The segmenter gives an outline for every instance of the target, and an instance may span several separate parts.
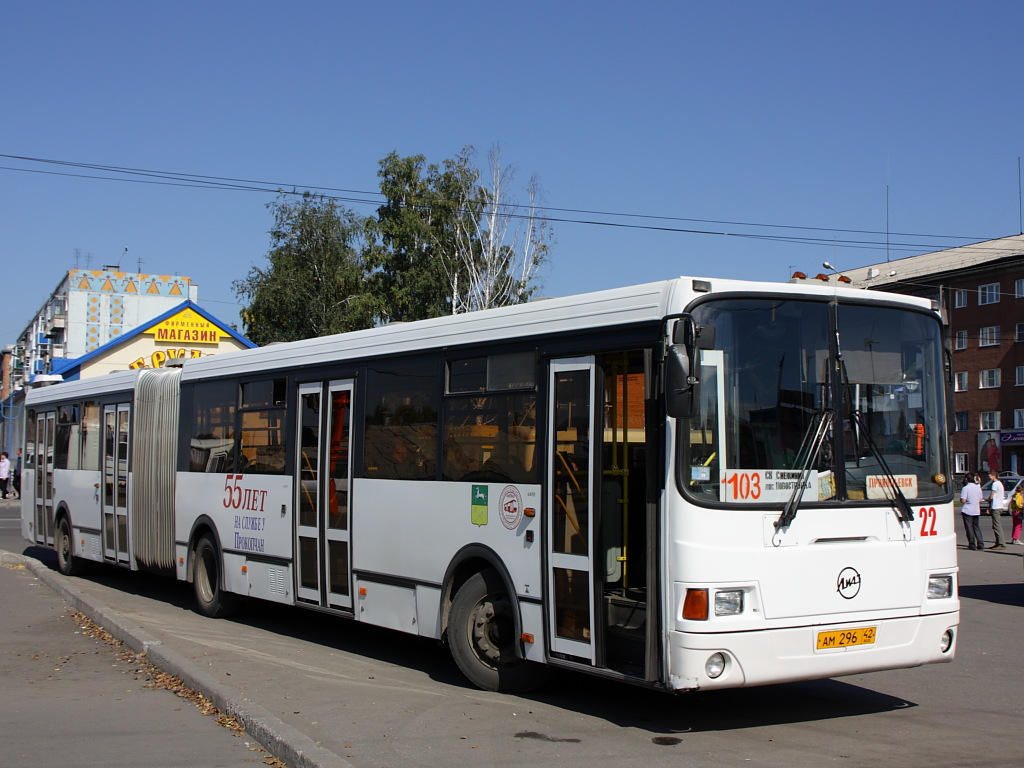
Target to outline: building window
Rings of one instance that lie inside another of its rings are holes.
[[[1024,341],[1024,323],[1016,323],[1016,341],[1019,342]]]
[[[980,347],[994,346],[998,346],[1000,342],[1000,326],[989,326],[980,329]]]
[[[965,473],[968,471],[969,463],[969,454],[965,453],[955,453],[955,473]]]
[[[1015,386],[1024,386],[1024,366],[1016,366],[1015,373]]]
[[[1000,285],[998,282],[979,286],[978,290],[979,298],[978,296],[979,305],[985,305],[998,303],[1000,298]]]
[[[1014,409],[1014,429],[1024,429],[1024,409]]]
[[[985,411],[980,413],[980,428],[984,431],[1000,429],[1000,411]]]
[[[968,428],[968,412],[964,411],[955,412],[955,431],[960,432],[965,432]]]
[[[980,388],[985,389],[998,388],[1000,385],[1000,369],[985,369],[980,372]]]
[[[967,306],[967,299],[968,291],[961,289],[953,290],[954,304],[954,308],[963,308]]]
[[[967,349],[967,331],[962,330],[956,332],[955,337],[955,349],[958,350]],[[1023,323],[1018,325],[1024,325]]]
[[[1015,298],[1024,298],[1024,279],[1015,279]]]
[[[967,391],[968,385],[968,372],[958,372],[955,374],[954,391],[959,392]]]

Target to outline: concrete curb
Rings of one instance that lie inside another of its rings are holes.
[[[161,640],[116,612],[86,595],[75,586],[73,579],[65,577],[32,558],[0,550],[0,565],[23,565],[75,610],[85,615],[135,652],[146,653],[148,661],[163,671],[179,677],[186,685],[208,697],[219,710],[235,718],[246,731],[272,754],[292,768],[353,768],[352,764],[318,744],[307,735],[287,724],[233,688],[205,672],[194,662],[163,644]]]

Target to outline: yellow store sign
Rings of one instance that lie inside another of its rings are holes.
[[[147,355],[134,360],[127,366],[132,369],[149,367],[158,368],[163,367],[169,360],[200,357],[218,352],[221,339],[233,339],[232,335],[191,308],[185,308],[171,316],[143,330],[140,334],[151,336],[158,347]]]
[[[155,341],[173,344],[189,343],[194,344],[217,344],[223,338],[231,335],[192,309],[184,309],[174,315],[146,329],[141,333],[153,336]]]
[[[146,368],[148,367],[159,368],[164,366],[168,359],[184,358],[188,357],[193,358],[203,357],[204,351],[196,349],[189,350],[183,349],[171,349],[164,351],[158,350],[153,352],[149,359],[148,364],[144,357],[140,357],[129,364],[130,369]]]

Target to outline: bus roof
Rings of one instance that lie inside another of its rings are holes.
[[[243,374],[280,367],[306,366],[348,359],[355,359],[543,335],[570,333],[596,329],[660,323],[667,315],[683,312],[694,298],[701,295],[735,292],[819,297],[837,295],[851,301],[902,303],[930,310],[930,300],[851,288],[711,278],[680,277],[656,282],[558,298],[536,300],[530,303],[386,326],[186,360],[183,367],[182,381]]]
[[[182,381],[248,374],[281,367],[318,365],[340,360],[357,359],[520,338],[660,323],[667,315],[683,312],[695,297],[731,293],[820,297],[837,295],[850,301],[898,303],[930,310],[930,300],[853,288],[770,282],[756,282],[717,278],[680,277],[663,281],[551,299],[536,300],[530,303],[406,323],[395,323],[375,328],[183,360]],[[140,370],[130,370],[30,390],[27,403],[134,390]]]

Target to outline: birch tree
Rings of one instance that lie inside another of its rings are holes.
[[[477,216],[459,218],[456,236],[456,254],[448,268],[447,275],[452,291],[452,313],[458,313],[522,303],[528,300],[535,291],[538,270],[548,256],[552,235],[549,222],[539,214],[541,189],[536,175],[532,176],[526,187],[527,201],[524,205],[515,201],[512,188],[515,172],[513,167],[501,164],[501,146],[495,145],[488,154],[489,186],[479,186],[472,204],[480,208]]]

